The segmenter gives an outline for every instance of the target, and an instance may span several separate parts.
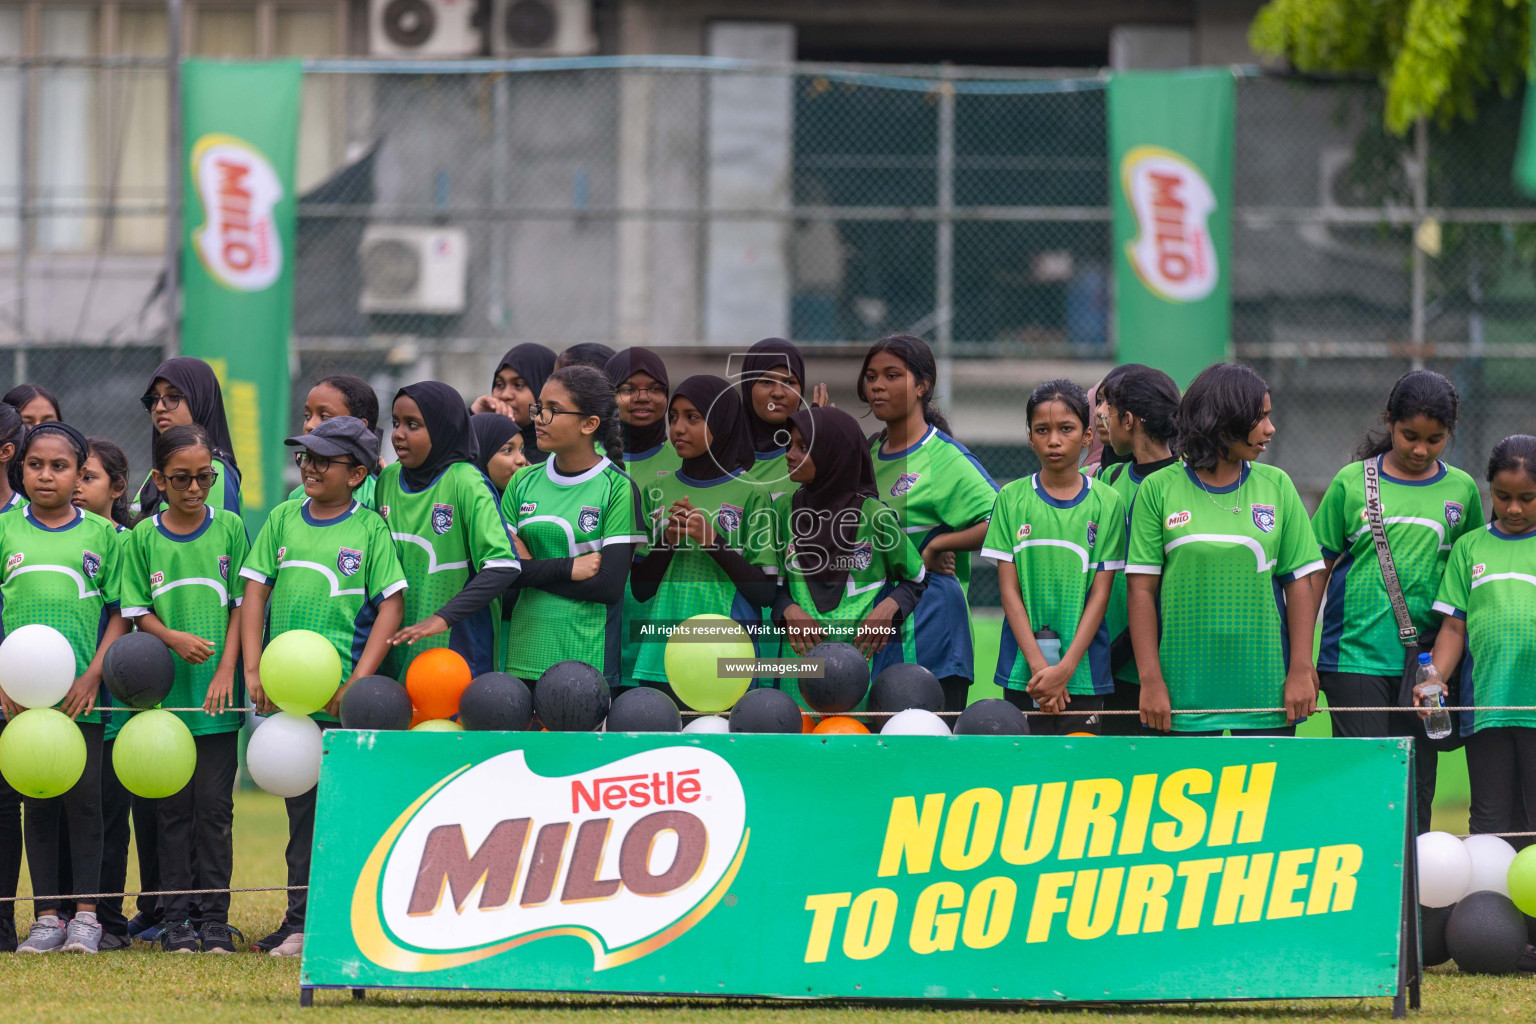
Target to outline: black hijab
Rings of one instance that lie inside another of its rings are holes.
[[[665,388],[670,388],[665,363],[651,350],[641,347],[632,347],[619,351],[607,361],[604,370],[617,389],[631,376],[642,372],[653,378]],[[655,449],[667,439],[668,431],[665,403],[658,422],[642,427],[635,427],[621,423],[625,453],[630,455]]]
[[[414,469],[401,466],[402,480],[412,492],[421,492],[431,485],[449,465],[461,462],[478,464],[478,454],[475,437],[464,401],[456,389],[439,381],[424,381],[401,388],[394,397],[409,396],[418,406],[431,442],[430,452],[422,464]]]
[[[745,415],[738,392],[723,378],[710,375],[697,375],[688,378],[678,386],[671,399],[685,397],[704,414],[711,438],[710,448],[703,456],[682,460],[681,473],[696,481],[707,481],[739,469],[744,471],[750,469],[755,461]]]
[[[552,350],[543,345],[535,343],[525,343],[514,347],[505,353],[492,375],[504,368],[511,369],[523,378],[536,400],[549,376],[553,373],[556,355]],[[542,463],[548,457],[548,453],[543,452],[537,447],[536,426],[531,420],[527,426],[520,428],[523,436],[525,457],[532,463]]]
[[[475,463],[482,473],[489,477],[489,461],[507,442],[510,438],[519,434],[521,430],[511,418],[498,413],[481,413],[470,417],[470,423],[478,453],[475,459]]]
[[[759,419],[752,401],[751,392],[754,384],[765,372],[786,370],[798,380],[801,391],[800,406],[810,406],[810,398],[806,390],[806,379],[804,358],[798,347],[790,341],[778,338],[765,338],[752,345],[744,359],[740,390],[755,452],[764,455],[778,452],[787,446],[775,442],[774,435],[784,427]]]
[[[214,457],[239,472],[222,399],[221,389],[213,369],[201,359],[182,356],[166,360],[155,369],[150,384],[151,391],[156,380],[165,380],[181,392],[188,406],[192,421],[208,433]],[[163,501],[163,495],[150,476],[139,493],[139,506],[146,515]],[[158,433],[152,426],[151,447]]]
[[[806,574],[808,586],[818,610],[825,615],[836,608],[844,596],[849,573],[846,560],[854,556],[861,510],[866,499],[878,497],[869,446],[855,417],[840,409],[803,406],[789,417],[788,425],[801,433],[815,467],[815,480],[802,486],[793,494],[790,519],[793,543],[799,548],[822,552],[827,556],[821,569]],[[803,508],[813,514],[799,514]]]

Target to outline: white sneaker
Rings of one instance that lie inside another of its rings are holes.
[[[292,933],[279,945],[270,951],[270,955],[281,957],[299,956],[302,952],[304,936],[302,931]]]
[[[22,954],[39,954],[56,952],[64,945],[66,937],[66,927],[54,916],[38,917],[30,927],[28,938],[18,946],[16,952]]]

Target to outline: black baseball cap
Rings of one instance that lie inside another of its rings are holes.
[[[350,416],[336,416],[322,421],[312,432],[285,439],[285,446],[305,448],[317,456],[332,458],[345,456],[372,471],[379,460],[379,440],[372,430],[360,419]]]

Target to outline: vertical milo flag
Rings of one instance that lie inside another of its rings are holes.
[[[1527,79],[1522,122],[1514,169],[1515,184],[1529,195],[1536,195],[1536,31],[1530,31],[1530,49],[1527,64]]]
[[[1117,356],[1120,362],[1139,362],[1166,370],[1182,388],[1206,365],[1229,358],[1231,210],[1235,94],[1232,75],[1223,69],[1182,72],[1135,72],[1114,74],[1108,88],[1109,142],[1112,175]]]
[[[254,535],[270,510],[283,500],[284,437],[289,429],[289,359],[292,316],[295,215],[294,182],[302,74],[300,62],[236,63],[190,60],[183,65],[184,201],[182,353],[209,361],[221,381],[236,457],[242,474],[241,499],[248,529]]]

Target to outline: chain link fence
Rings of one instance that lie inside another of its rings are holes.
[[[852,382],[864,344],[895,330],[924,335],[949,359],[939,395],[958,433],[1001,481],[1034,469],[1023,435],[1021,395],[1039,379],[1065,374],[1091,385],[1113,362],[1113,299],[1104,80],[1099,74],[954,68],[757,67],[693,58],[598,58],[582,61],[389,65],[359,60],[309,63],[300,129],[294,409],[301,407],[306,383],[323,372],[357,372],[387,394],[399,383],[431,374],[478,395],[502,351],[520,342],[642,344],[710,359],[774,334],[802,342],[841,406],[856,406]],[[1234,351],[1271,380],[1279,433],[1270,453],[1314,502],[1375,416],[1393,379],[1414,364],[1441,370],[1462,388],[1464,417],[1451,458],[1475,471],[1499,436],[1535,429],[1536,345],[1527,334],[1536,306],[1536,207],[1509,184],[1521,100],[1490,102],[1475,123],[1394,138],[1380,128],[1381,94],[1372,84],[1239,74],[1232,263]],[[0,389],[25,378],[57,390],[72,421],[125,443],[137,472],[147,463],[149,431],[135,402],[164,346],[166,67],[149,59],[0,62],[0,349]]]

